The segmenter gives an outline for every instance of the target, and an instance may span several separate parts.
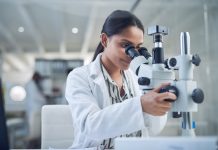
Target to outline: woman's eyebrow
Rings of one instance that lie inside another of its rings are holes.
[[[122,42],[127,42],[133,45],[135,44],[130,41],[125,39],[122,39]],[[144,43],[140,43],[138,44],[136,45],[138,46],[143,44]]]

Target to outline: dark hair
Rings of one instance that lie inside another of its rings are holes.
[[[32,79],[35,81],[38,81],[42,79],[42,77],[40,73],[38,72],[34,72],[33,77],[32,75]]]
[[[104,23],[101,33],[105,33],[109,37],[113,35],[121,33],[124,29],[130,26],[136,26],[144,32],[144,28],[140,20],[133,14],[128,11],[121,10],[117,10],[113,12],[107,17],[107,18]],[[100,42],[96,50],[92,61],[94,61],[99,53],[103,52],[104,48],[102,44]]]

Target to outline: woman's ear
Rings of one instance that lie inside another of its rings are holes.
[[[100,37],[101,37],[101,43],[105,49],[107,47],[108,39],[107,35],[104,33],[102,33]]]

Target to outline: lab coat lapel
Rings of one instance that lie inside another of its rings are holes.
[[[100,58],[101,54],[99,54],[94,62],[91,64],[90,69],[90,77],[93,82],[93,88],[92,86],[93,92],[93,94],[97,97],[97,101],[98,101],[100,107],[103,108],[111,104],[108,92],[108,87],[107,89],[106,83],[101,70],[100,65]]]

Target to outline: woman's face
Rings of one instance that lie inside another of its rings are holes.
[[[135,26],[130,26],[125,29],[119,34],[114,35],[108,38],[107,39],[107,45],[105,48],[104,52],[106,56],[115,67],[121,69],[121,70],[125,70],[128,69],[130,64],[131,60],[126,54],[125,51],[125,47],[131,44],[132,45],[137,49],[138,49],[143,42],[143,31],[139,28]]]

